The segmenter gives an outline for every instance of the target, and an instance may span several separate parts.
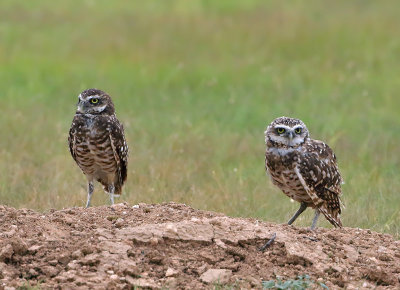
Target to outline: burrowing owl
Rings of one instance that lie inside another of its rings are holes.
[[[300,208],[289,221],[288,224],[292,224],[301,213],[308,207],[315,209],[315,215],[311,226],[311,230],[315,228],[319,214],[322,213],[330,223],[336,227],[342,227],[342,223],[340,219],[341,207],[340,199],[342,179],[337,164],[335,155],[329,146],[322,141],[310,139],[307,127],[301,120],[285,117],[281,117],[274,120],[267,128],[265,132],[266,153],[265,158],[266,169],[270,174],[273,183],[279,187],[287,196],[301,203]]]
[[[104,189],[110,196],[111,205],[114,203],[114,195],[120,195],[122,187],[127,177],[128,149],[124,134],[123,126],[116,117],[114,106],[110,96],[106,93],[97,89],[89,89],[82,92],[79,96],[76,113],[73,119],[72,125],[69,132],[69,148],[72,156],[87,178],[88,182],[88,193],[86,207],[90,206],[91,198],[94,188],[93,180],[96,180],[102,184]]]

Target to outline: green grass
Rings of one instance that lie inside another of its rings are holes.
[[[128,179],[123,196],[118,201],[157,203],[165,201],[184,202],[196,208],[220,211],[233,216],[255,217],[274,222],[284,223],[298,207],[272,185],[264,170],[264,128],[276,117],[283,115],[301,118],[308,126],[313,138],[325,140],[335,150],[346,183],[343,187],[346,208],[342,216],[345,226],[369,228],[398,235],[400,231],[400,133],[400,39],[398,34],[400,6],[396,1],[236,1],[230,0],[208,1],[191,0],[147,1],[71,1],[55,4],[51,1],[6,1],[0,3],[0,93],[1,103],[0,126],[0,202],[15,207],[27,207],[40,210],[84,205],[86,198],[86,181],[69,155],[66,138],[80,90],[92,87],[103,89],[113,95],[119,119],[125,124],[127,138],[131,149]],[[93,200],[94,206],[109,202],[98,185]],[[309,210],[295,224],[305,226],[310,224],[313,213]],[[330,226],[324,220],[320,226]]]
[[[329,289],[324,283],[318,282],[311,280],[309,275],[300,275],[302,276],[298,276],[294,279],[289,279],[284,281],[279,277],[275,280],[263,281],[262,283],[263,289],[284,289],[297,290],[308,289],[312,287],[312,289]]]

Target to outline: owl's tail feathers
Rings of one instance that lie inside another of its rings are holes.
[[[333,226],[341,228],[343,227],[342,223],[340,218],[339,211],[335,210],[337,211],[327,210],[326,208],[320,207],[319,210],[322,214],[323,213],[326,218]]]
[[[324,215],[329,222],[336,227],[340,227],[339,228],[343,227],[342,224],[340,217],[341,211],[341,207],[340,190],[338,195],[337,191],[331,190],[329,188],[325,188],[324,194],[322,195],[323,197],[324,202],[320,205],[319,209]]]
[[[122,191],[122,184],[118,182],[115,184],[115,190],[114,195],[121,195]]]
[[[127,178],[127,171],[126,164],[125,162],[125,166],[121,166],[119,169],[114,182],[115,190],[114,195],[121,195],[122,191],[122,187],[125,182]]]

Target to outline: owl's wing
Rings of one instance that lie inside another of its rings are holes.
[[[71,155],[76,162],[76,141],[75,136],[76,132],[75,127],[75,117],[72,124],[72,125],[69,131],[68,142],[69,146],[69,150],[71,154]]]
[[[108,127],[111,144],[113,151],[115,159],[117,163],[119,182],[115,186],[115,194],[119,194],[123,183],[126,181],[127,175],[128,154],[129,150],[125,139],[123,125],[117,120],[119,119],[114,118],[113,122],[109,122],[110,126]]]
[[[297,175],[304,188],[316,207],[322,212],[329,222],[336,227],[343,227],[340,219],[341,207],[341,203],[340,199],[342,179],[337,164],[335,155],[329,146],[321,141],[314,140],[305,145],[308,147],[305,154],[299,156],[299,166],[294,169]]]

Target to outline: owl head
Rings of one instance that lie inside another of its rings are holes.
[[[305,142],[309,137],[309,133],[307,128],[305,124],[301,120],[293,118],[285,117],[279,117],[272,121],[265,131],[265,142],[268,143],[268,141],[278,145],[290,147],[296,147],[301,144]]]
[[[115,113],[114,105],[109,95],[103,91],[96,89],[87,89],[81,93],[78,97],[77,112],[78,114],[107,115],[111,115]]]

